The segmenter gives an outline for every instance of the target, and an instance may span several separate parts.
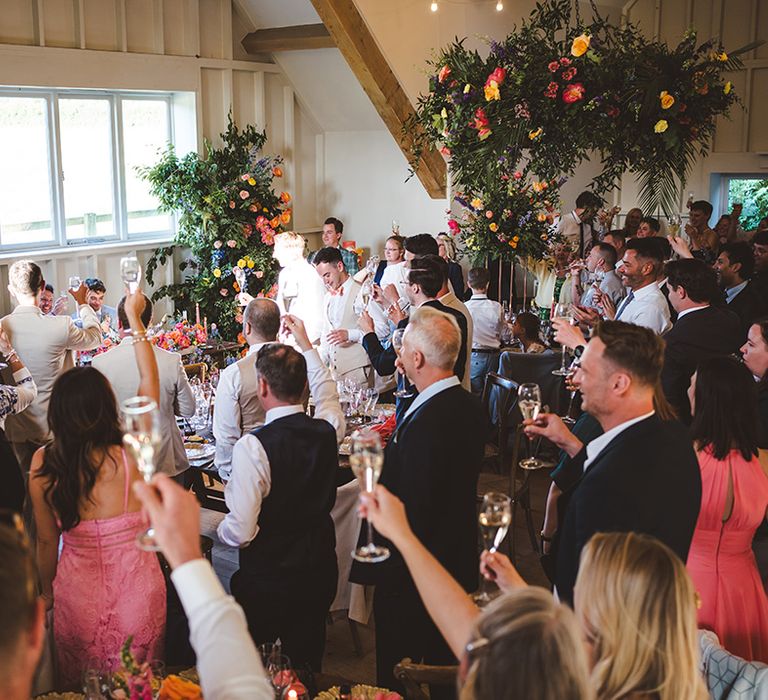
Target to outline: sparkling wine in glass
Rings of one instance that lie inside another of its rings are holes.
[[[559,303],[555,305],[552,320],[559,319],[566,319],[570,324],[571,320],[570,304],[566,303]],[[569,372],[567,365],[567,359],[568,355],[566,346],[562,345],[562,359],[560,368],[552,371],[552,374],[558,376],[567,376]]]
[[[353,433],[351,440],[350,466],[358,481],[362,492],[372,494],[378,482],[384,459],[383,447],[378,433],[364,428]],[[390,553],[387,548],[375,545],[373,541],[373,527],[368,519],[367,524],[367,544],[357,548],[352,553],[352,557],[359,562],[376,563],[389,558]]]
[[[247,277],[244,269],[237,265],[232,268],[233,275],[239,287],[241,292],[247,292]]]
[[[135,293],[138,287],[141,277],[141,267],[138,260],[135,256],[121,258],[120,264],[121,276],[123,281],[128,288],[131,294]]]
[[[541,396],[541,391],[539,385],[534,383],[526,383],[520,385],[518,389],[518,404],[524,420],[536,420],[541,410],[542,403]],[[529,470],[534,470],[543,467],[544,463],[532,454],[520,462],[520,467]],[[532,452],[532,438],[529,438],[529,446]]]
[[[77,291],[80,287],[82,283],[80,276],[75,275],[69,277],[69,288],[73,291]]]
[[[506,535],[511,522],[511,499],[503,493],[489,492],[484,495],[478,519],[485,549],[492,553],[496,552]],[[492,598],[486,587],[486,579],[482,576],[479,592],[474,597],[475,602],[481,607],[490,602]]]
[[[399,358],[401,355],[405,329],[399,327],[393,332],[391,341],[392,347]],[[415,396],[414,392],[409,387],[407,377],[403,376],[404,387],[394,392],[394,396],[397,398],[411,398]]]
[[[156,450],[161,438],[160,418],[157,403],[149,397],[143,396],[136,396],[121,402],[121,408],[124,419],[124,431],[123,442],[133,456],[146,483],[150,483],[156,468],[155,460]],[[139,547],[147,551],[159,551],[154,535],[154,531],[151,527],[137,536],[137,542]]]

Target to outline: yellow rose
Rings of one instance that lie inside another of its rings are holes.
[[[583,34],[573,39],[571,50],[571,54],[576,57],[579,57],[586,53],[589,48],[591,39],[589,35]]]
[[[249,259],[247,263],[248,268],[250,269],[254,268],[255,264],[255,262],[251,259]]]
[[[483,208],[483,201],[479,198],[475,198],[471,201],[471,205],[474,209],[478,210]]]
[[[220,269],[219,268],[215,268],[212,272],[214,276],[214,277],[219,278],[221,277],[222,273]]]
[[[490,83],[484,87],[484,95],[486,101],[499,100],[500,98],[500,93],[498,85],[495,81],[490,81]]]
[[[724,62],[728,61],[728,56],[726,52],[721,52],[723,53],[719,54],[718,59],[719,61]]]
[[[657,133],[661,133],[665,132],[668,128],[668,122],[664,119],[657,121],[654,127],[654,131]]]
[[[471,85],[469,83],[465,85],[463,92],[464,94],[468,94],[469,93],[471,89]]]
[[[246,265],[247,264],[245,260],[241,258],[241,259],[238,260],[237,265],[240,268],[244,268]]]
[[[724,86],[724,94],[728,95],[731,91],[733,86],[731,82],[729,80]]]
[[[538,129],[530,131],[528,135],[530,140],[536,140],[543,132],[543,130],[540,126]]]
[[[248,183],[252,186],[255,186],[256,184],[256,180],[252,177],[248,179]]]
[[[498,225],[494,222],[493,222],[489,224],[489,228],[492,232],[496,232],[498,229]]]
[[[660,93],[660,98],[661,108],[665,110],[673,106],[675,102],[675,98],[665,90]]]

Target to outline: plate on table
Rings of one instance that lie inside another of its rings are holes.
[[[213,456],[215,452],[215,444],[204,441],[192,441],[188,439],[183,443],[188,460],[196,462],[207,459]]]
[[[345,456],[349,456],[351,453],[351,440],[352,440],[351,436],[346,436],[342,442],[339,446],[339,450],[338,451],[339,455]]]
[[[394,413],[396,410],[396,404],[388,403],[377,403],[375,407],[377,411],[381,411],[387,413]]]
[[[381,700],[402,700],[402,696],[389,690],[368,685],[359,684],[351,686],[351,697],[362,700],[374,700],[378,697]],[[340,696],[340,686],[334,686],[326,690],[319,692],[314,700],[339,700]]]

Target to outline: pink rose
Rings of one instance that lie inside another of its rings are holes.
[[[573,83],[568,85],[564,88],[562,98],[564,102],[571,104],[583,99],[585,92],[584,86],[580,83]]]
[[[223,287],[220,291],[221,296],[226,297],[228,294],[228,290],[224,288]]]
[[[263,278],[264,274],[265,273],[261,270],[257,270],[255,273],[256,278],[259,279]]]
[[[218,240],[216,240],[213,244],[213,245],[215,249],[219,249],[223,246],[222,241]]]
[[[248,198],[249,197],[249,193],[245,190],[241,190],[239,193],[240,198],[244,200]]]
[[[237,242],[234,240],[231,239],[227,241],[227,246],[231,248],[235,248],[237,246]]]
[[[229,206],[232,209],[236,208],[235,207],[235,202],[231,200],[230,199]]]

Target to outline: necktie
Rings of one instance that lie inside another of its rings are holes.
[[[579,222],[579,244],[578,256],[581,260],[584,255],[584,226],[583,222]]]
[[[634,298],[634,293],[632,289],[624,300],[617,313],[614,320],[618,320],[627,307],[632,301]]]

